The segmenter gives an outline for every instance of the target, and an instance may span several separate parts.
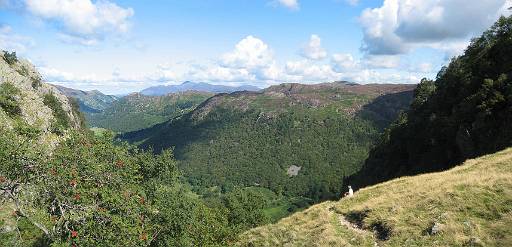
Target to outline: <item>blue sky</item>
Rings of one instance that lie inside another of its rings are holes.
[[[154,0],[150,1],[116,0],[0,0],[0,49],[14,51],[33,62],[49,82],[85,90],[98,89],[104,92],[117,94],[138,91],[149,86],[161,84],[177,84],[187,80],[231,85],[250,84],[261,87],[286,82],[314,83],[339,80],[346,80],[362,83],[416,83],[423,77],[434,77],[440,67],[447,64],[450,58],[461,53],[471,38],[485,30],[501,15],[510,14],[507,8],[512,5],[510,0],[469,1],[465,0],[211,0]]]

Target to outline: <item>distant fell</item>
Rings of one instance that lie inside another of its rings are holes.
[[[118,99],[116,96],[106,95],[97,90],[87,91],[79,90],[57,85],[52,85],[55,87],[63,94],[68,97],[73,98],[77,100],[79,104],[80,110],[85,113],[98,113],[104,110],[108,107],[115,101]]]
[[[223,85],[215,85],[207,83],[201,82],[193,82],[187,81],[179,85],[163,85],[151,87],[140,91],[141,94],[149,96],[162,96],[171,93],[183,92],[188,91],[196,91],[216,93],[231,93],[237,91],[258,91],[262,89],[254,86],[248,85],[244,85],[236,87]]]
[[[123,132],[134,131],[150,127],[189,112],[202,102],[214,95],[213,93],[193,91],[184,91],[186,92],[173,93],[162,96],[148,96],[138,93],[133,93],[119,99],[103,110],[102,112],[85,114],[90,127],[98,127],[112,130],[116,132]]]

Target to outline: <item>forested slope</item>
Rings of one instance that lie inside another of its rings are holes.
[[[148,128],[156,124],[158,124],[191,111],[198,105],[215,94],[211,93],[194,91],[185,91],[187,92],[174,93],[163,96],[147,96],[137,93],[131,94],[121,98],[112,103],[100,112],[86,114],[86,118],[89,126],[103,128],[122,133],[132,131]]]
[[[410,110],[399,118],[385,134],[380,143],[372,151],[362,170],[350,180],[350,183],[362,186],[401,176],[446,169],[459,164],[466,159],[497,151],[512,145],[512,129],[510,125],[512,117],[512,17],[503,17],[481,36],[473,40],[463,55],[453,59],[451,63],[440,71],[434,81],[424,79],[415,91],[415,97]]]

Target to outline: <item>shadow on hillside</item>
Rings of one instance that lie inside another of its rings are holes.
[[[381,130],[387,128],[392,122],[396,120],[400,112],[408,109],[413,99],[413,90],[379,96],[368,104],[362,107],[362,109],[356,113],[356,116],[371,122]]]

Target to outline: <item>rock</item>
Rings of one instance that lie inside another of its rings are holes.
[[[287,173],[289,177],[293,177],[298,175],[300,170],[301,170],[301,167],[299,166],[293,165],[288,168]]]
[[[484,244],[479,238],[475,237],[471,237],[464,245],[465,246],[485,246]]]
[[[434,223],[430,229],[429,232],[430,235],[435,235],[441,232],[442,231],[443,225],[439,223],[435,222]]]

